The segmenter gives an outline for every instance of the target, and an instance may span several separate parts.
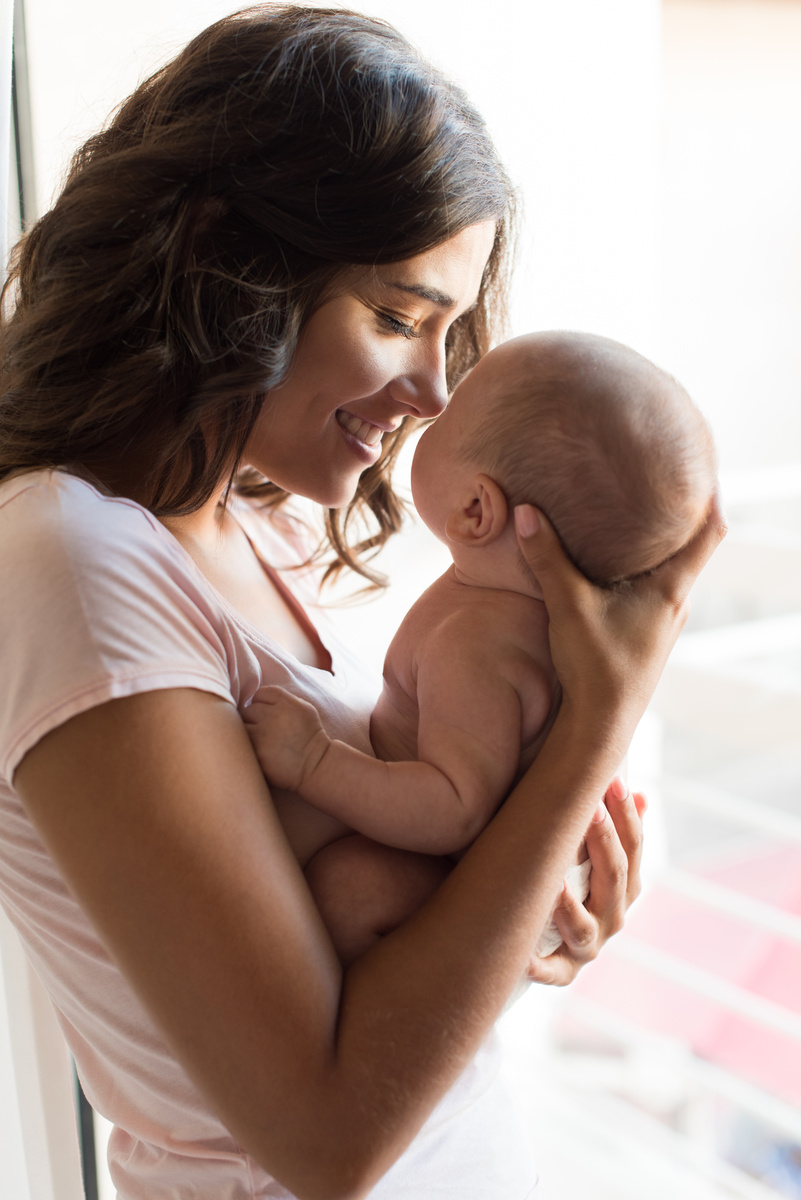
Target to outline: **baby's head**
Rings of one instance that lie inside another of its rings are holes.
[[[594,335],[558,332],[527,335],[508,342],[489,353],[456,389],[449,408],[422,437],[413,472],[414,496],[422,517],[449,545],[453,539],[446,529],[445,510],[468,501],[467,479],[495,481],[509,505],[504,524],[514,504],[533,503],[547,514],[576,565],[590,578],[604,585],[645,573],[676,553],[691,538],[704,519],[715,486],[716,456],[710,430],[685,391],[674,379],[628,347]],[[489,488],[485,503],[493,503]]]

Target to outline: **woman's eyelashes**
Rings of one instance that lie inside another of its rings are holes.
[[[378,311],[378,316],[392,332],[406,338],[420,337],[422,334],[415,330],[414,326],[406,323],[391,314],[382,311]]]
[[[390,332],[408,339],[424,337],[424,330],[416,328],[414,324],[409,323],[382,309],[375,309],[376,314],[383,325],[388,328]],[[446,329],[443,339],[443,343],[446,353],[451,349],[454,339],[456,321]]]

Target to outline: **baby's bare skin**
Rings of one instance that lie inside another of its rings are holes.
[[[677,382],[626,348],[591,335],[548,334],[516,339],[488,354],[458,386],[446,411],[422,434],[412,465],[412,490],[419,515],[450,552],[454,565],[423,594],[404,619],[389,649],[384,668],[384,688],[370,723],[375,759],[329,738],[314,707],[277,688],[264,688],[244,716],[269,783],[297,794],[301,800],[361,835],[324,844],[323,826],[306,815],[297,828],[316,829],[318,850],[308,862],[307,877],[340,954],[351,958],[411,913],[442,880],[442,856],[458,856],[475,839],[536,756],[556,715],[560,694],[549,651],[547,615],[538,582],[521,560],[506,491],[520,469],[533,494],[550,480],[605,561],[610,582],[649,570],[681,548],[703,521],[714,485],[714,454],[708,429]],[[360,894],[347,884],[357,876],[367,881]],[[637,481],[630,496],[619,484],[630,476]],[[488,468],[510,474],[502,488]],[[575,474],[562,473],[563,451]],[[419,855],[441,856],[422,866]]]
[[[559,691],[549,652],[547,615],[536,580],[521,564],[511,512],[499,485],[459,459],[458,447],[488,403],[478,368],[456,391],[448,411],[422,437],[415,458],[412,489],[423,519],[452,552],[453,564],[413,605],[391,643],[384,665],[384,687],[370,723],[375,760],[327,737],[315,708],[276,687],[263,688],[244,715],[260,762],[278,795],[279,813],[340,954],[346,962],[367,947],[380,931],[398,924],[424,901],[449,868],[441,856],[457,856],[475,839],[537,754],[558,708]],[[356,874],[370,877],[370,903],[361,889],[342,885]],[[346,827],[362,836],[356,841],[342,836]],[[380,857],[380,889],[373,869]],[[435,438],[439,444],[433,454],[426,449]],[[372,843],[382,843],[380,852],[368,849]]]
[[[372,759],[326,736],[316,709],[279,688],[264,688],[247,714],[253,744],[268,777],[284,789],[290,812],[279,812],[298,850],[313,894],[342,961],[348,963],[417,909],[440,884],[452,866],[444,856],[459,855],[481,830],[540,749],[558,707],[559,691],[548,648],[547,615],[542,600],[517,592],[462,582],[453,566],[415,602],[393,639],[384,662],[384,687],[371,719],[371,740],[378,759]],[[360,835],[330,840],[334,819],[360,831]],[[310,855],[309,845],[327,836],[329,842]]]
[[[428,588],[408,612],[389,647],[384,664],[384,686],[371,719],[371,741],[377,756],[386,761],[427,759],[426,753],[435,739],[430,726],[421,722],[421,677],[423,678],[425,714],[440,723],[448,720],[444,700],[449,702],[457,730],[451,735],[462,748],[473,735],[492,744],[494,758],[505,744],[512,749],[504,764],[495,766],[496,775],[508,774],[512,765],[510,784],[531,764],[543,740],[557,685],[549,653],[547,612],[541,600],[514,590],[467,583],[453,566]],[[519,705],[519,728],[510,730],[489,705],[494,696],[502,705]],[[460,691],[460,681],[482,674],[473,694],[466,696]]]
[[[359,832],[387,845],[428,854],[452,855],[466,848],[483,828],[519,776],[530,765],[546,735],[558,703],[558,689],[548,647],[546,610],[541,600],[520,592],[463,581],[454,565],[423,594],[404,619],[386,655],[384,687],[371,721],[371,738],[377,759],[371,759],[343,743],[330,741],[314,708],[278,688],[263,688],[247,716],[256,752],[270,780]]]

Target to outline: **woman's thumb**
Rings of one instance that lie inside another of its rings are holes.
[[[532,505],[520,505],[514,508],[515,525],[521,551],[527,564],[543,588],[547,604],[549,591],[553,598],[565,589],[587,582],[567,556],[555,530],[543,513]]]

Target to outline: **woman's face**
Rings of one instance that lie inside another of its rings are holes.
[[[490,221],[471,227],[429,251],[405,261],[349,271],[335,295],[314,312],[304,328],[287,381],[268,394],[246,448],[244,460],[286,491],[307,497],[327,507],[343,507],[353,498],[360,474],[380,457],[382,435],[397,428],[406,416],[432,418],[446,408],[445,339],[451,324],[476,302],[483,272],[495,237],[495,224]]]

